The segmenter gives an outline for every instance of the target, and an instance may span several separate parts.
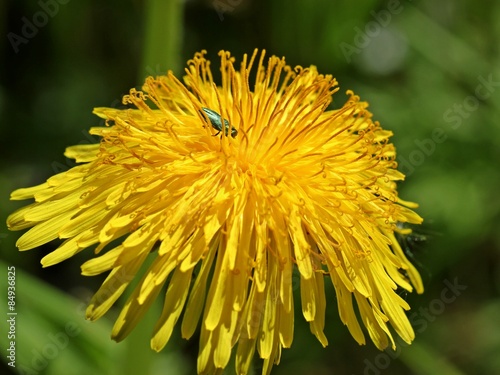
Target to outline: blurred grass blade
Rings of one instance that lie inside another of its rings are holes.
[[[183,6],[184,2],[180,0],[147,0],[146,5],[145,36],[142,63],[139,80],[142,82],[144,78],[151,75],[154,76],[165,73],[170,69],[176,74],[180,73],[181,63],[181,52],[183,28],[182,29],[183,15]]]
[[[108,338],[112,326],[106,319],[102,319],[97,322],[91,323],[84,320],[85,304],[70,296],[16,268],[16,294],[15,298],[16,326],[16,360],[19,370],[24,369],[29,373],[29,369],[41,367],[44,374],[60,374],[57,369],[66,368],[65,374],[70,375],[94,373],[114,374],[113,369],[123,349]],[[7,288],[7,277],[3,271],[0,280],[0,290],[5,292]],[[0,345],[5,348],[9,348],[7,335],[0,335]],[[7,270],[8,265],[0,260],[0,266],[3,270]]]
[[[445,375],[467,375],[460,370],[439,353],[429,346],[426,346],[420,342],[413,342],[411,347],[405,348],[401,351],[400,359],[411,369],[413,374],[420,375],[436,374]]]

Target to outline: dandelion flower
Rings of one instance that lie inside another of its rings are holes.
[[[42,185],[13,191],[12,200],[32,199],[36,202],[15,212],[7,219],[10,230],[30,229],[16,242],[20,250],[32,249],[57,238],[65,241],[40,261],[44,267],[54,265],[94,245],[96,256],[82,265],[83,275],[109,274],[87,308],[87,319],[96,320],[108,311],[136,276],[141,278],[113,326],[112,337],[118,341],[126,337],[160,294],[165,304],[152,334],[151,347],[158,352],[166,345],[180,317],[182,337],[189,339],[199,326],[201,332],[198,365],[199,374],[219,374],[228,364],[234,347],[237,373],[246,374],[256,350],[263,361],[264,375],[280,360],[281,349],[292,345],[295,317],[292,272],[300,274],[300,302],[303,316],[322,346],[328,345],[324,332],[326,303],[335,301],[335,296],[325,295],[324,282],[333,282],[340,318],[357,342],[364,345],[366,332],[378,348],[395,347],[394,332],[409,344],[415,335],[404,311],[410,307],[395,290],[424,291],[420,277],[395,239],[399,223],[419,224],[423,221],[413,210],[417,205],[398,198],[396,182],[405,178],[398,170],[390,131],[383,130],[360,98],[349,91],[347,102],[339,109],[328,109],[338,85],[332,76],[319,74],[314,66],[307,68],[287,66],[283,58],[265,58],[265,52],[245,55],[239,67],[228,52],[221,51],[221,83],[217,86],[204,51],[189,59],[183,83],[170,72],[164,76],[147,78],[141,92],[133,89],[122,99],[127,109],[95,108],[94,113],[105,120],[107,126],[92,128],[89,133],[102,137],[100,144],[69,147],[64,154],[81,164],[50,178]],[[142,276],[137,274],[148,256],[154,259]]]

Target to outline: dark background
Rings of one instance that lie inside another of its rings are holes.
[[[500,242],[500,162],[500,2],[435,1],[353,1],[243,0],[194,0],[183,2],[180,51],[170,63],[144,64],[147,1],[25,1],[6,1],[0,4],[1,65],[0,78],[0,243],[2,266],[14,265],[17,271],[18,333],[17,364],[25,364],[38,374],[193,374],[198,341],[187,342],[175,337],[160,355],[150,351],[148,322],[122,344],[109,341],[113,312],[97,323],[85,323],[83,304],[103,279],[81,277],[79,265],[91,256],[88,252],[48,269],[42,269],[38,261],[58,244],[50,244],[26,253],[19,253],[14,244],[21,234],[8,232],[4,222],[9,213],[27,202],[9,202],[10,191],[37,184],[74,165],[62,155],[66,146],[96,141],[86,133],[89,127],[103,125],[91,110],[97,106],[120,107],[121,97],[132,87],[138,87],[146,74],[160,74],[167,68],[179,69],[197,51],[207,49],[214,71],[218,66],[217,51],[227,49],[240,61],[242,54],[265,48],[269,54],[284,55],[289,65],[316,65],[321,73],[335,75],[342,89],[334,98],[334,104],[342,105],[348,88],[369,102],[371,110],[385,129],[393,130],[401,169],[408,177],[400,186],[401,198],[421,203],[418,212],[426,220],[421,230],[428,240],[412,249],[413,259],[422,275],[426,289],[424,295],[405,295],[413,309],[408,313],[418,336],[411,347],[404,345],[395,353],[380,353],[372,343],[359,347],[339,321],[334,292],[330,286],[326,333],[330,345],[323,349],[297,311],[295,338],[292,348],[283,351],[281,364],[274,368],[273,374],[500,374],[500,277],[499,266]],[[6,338],[3,322],[0,341],[4,353]],[[36,21],[42,26],[30,31],[25,24]],[[7,277],[2,269],[2,291]],[[46,3],[58,5],[44,11]]]

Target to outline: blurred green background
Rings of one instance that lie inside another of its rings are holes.
[[[19,373],[51,375],[110,374],[195,374],[197,340],[185,341],[176,336],[159,355],[148,348],[152,322],[144,322],[127,340],[117,345],[108,338],[116,310],[95,324],[84,321],[84,306],[103,279],[81,277],[79,265],[91,256],[88,251],[50,269],[42,269],[38,261],[57,246],[55,242],[21,255],[14,246],[21,233],[6,231],[5,222],[7,215],[27,202],[9,202],[10,191],[44,182],[46,178],[75,165],[62,155],[66,146],[97,141],[87,134],[88,127],[103,125],[91,112],[96,106],[121,107],[121,96],[140,84],[145,75],[158,75],[170,68],[180,74],[185,63],[197,51],[207,49],[214,71],[218,66],[217,51],[230,50],[239,62],[243,53],[251,53],[254,48],[265,48],[269,54],[285,55],[289,65],[316,65],[321,73],[335,75],[342,89],[334,98],[334,105],[342,105],[348,88],[370,103],[370,108],[383,127],[394,131],[400,169],[409,176],[400,186],[401,197],[419,203],[427,242],[412,252],[427,289],[423,295],[404,295],[413,308],[409,313],[418,337],[412,346],[403,345],[397,352],[378,352],[372,344],[359,347],[339,321],[334,292],[330,287],[326,333],[330,345],[323,350],[297,311],[295,338],[291,349],[283,351],[281,363],[272,374],[322,375],[331,374],[500,374],[500,200],[498,190],[500,183],[500,2],[435,1],[350,1],[246,0],[130,1],[11,0],[0,3],[1,62],[0,95],[0,182],[1,312],[5,311],[6,266],[17,267],[17,362]],[[2,322],[0,342],[4,361],[7,342],[5,326]],[[154,306],[150,316],[153,321],[161,306]]]

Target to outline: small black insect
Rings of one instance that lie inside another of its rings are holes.
[[[218,133],[214,135],[219,135],[223,128],[222,121],[223,119],[224,125],[224,129],[226,137],[227,136],[230,128],[230,124],[228,120],[222,118],[220,114],[206,107],[202,107],[202,111],[199,112],[203,115],[207,117],[211,124],[214,129],[218,131]],[[233,126],[231,129],[231,135],[234,139],[238,133],[236,129]]]
[[[416,258],[416,254],[423,248],[425,244],[428,240],[428,236],[419,232],[418,229],[416,230],[410,225],[398,222],[397,227],[404,232],[410,229],[412,232],[408,233],[395,232],[395,236],[401,247],[406,256],[414,262],[418,264],[419,263]]]

